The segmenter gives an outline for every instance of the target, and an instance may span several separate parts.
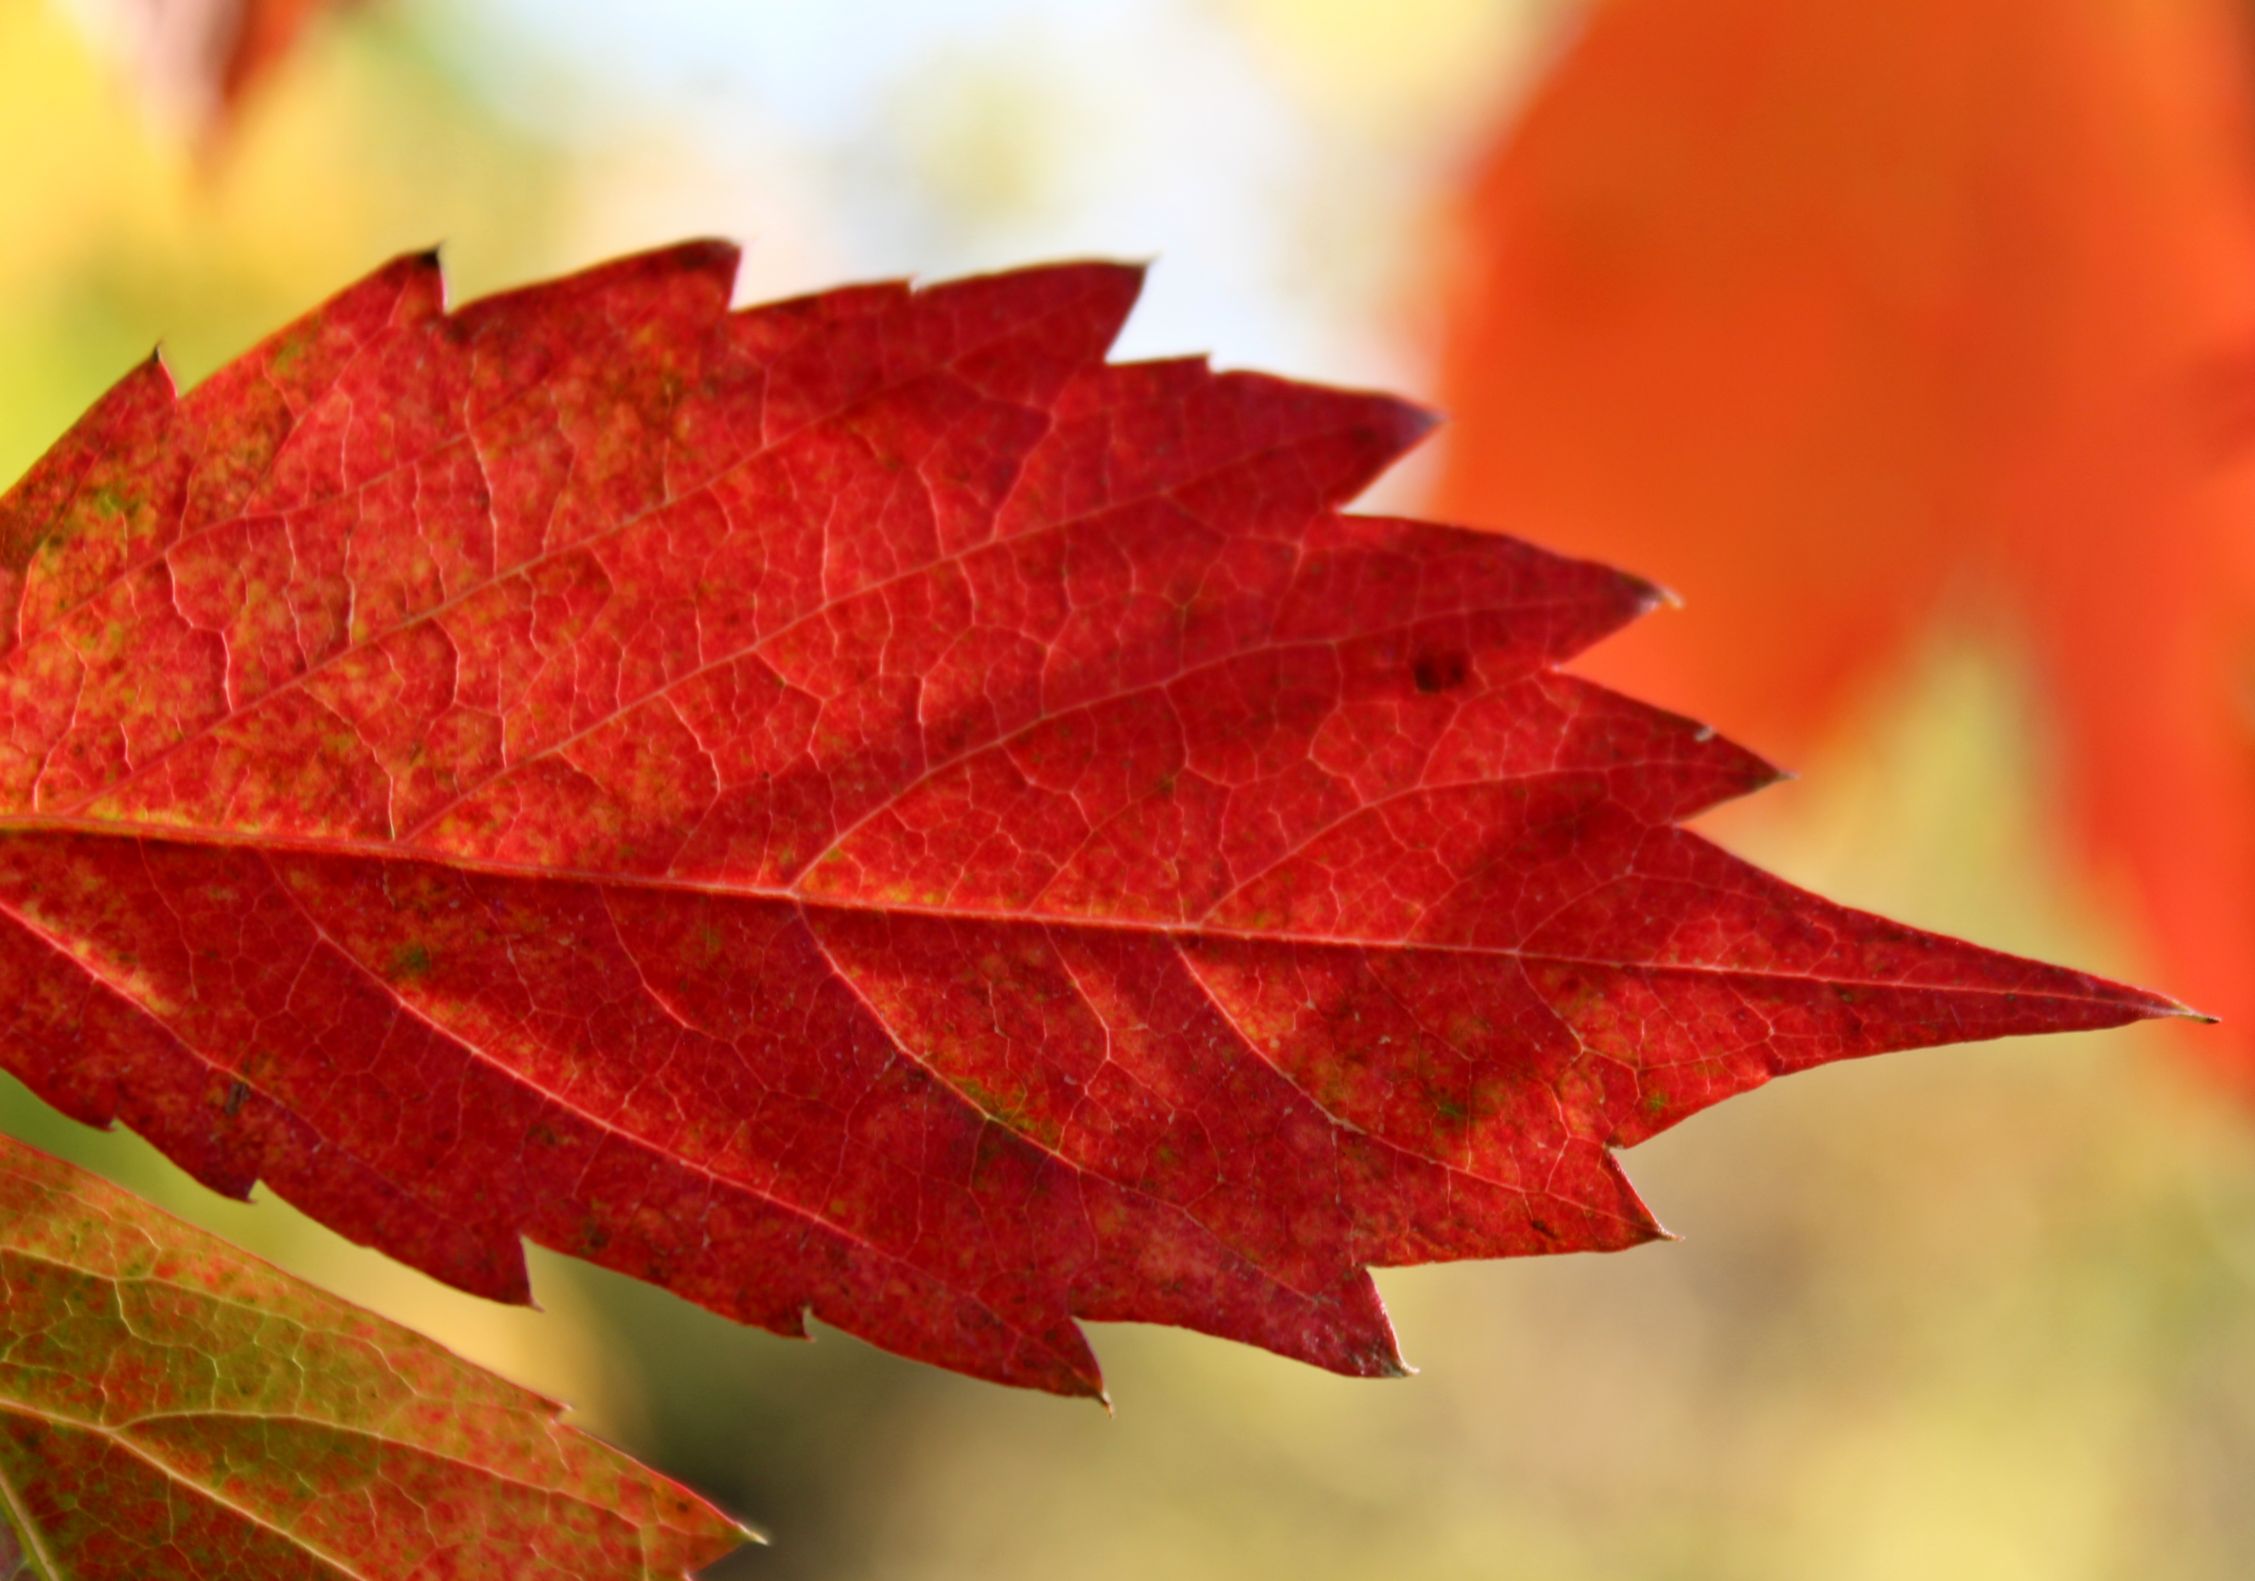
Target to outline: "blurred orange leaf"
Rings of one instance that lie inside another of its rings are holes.
[[[2095,873],[2127,880],[2172,985],[2247,1028],[2255,1015],[2255,750],[2247,704],[2255,640],[2255,513],[2237,453],[2255,374],[2242,364],[2255,339],[2255,150],[2241,13],[2223,0],[1901,0],[1879,8],[1783,0],[1619,0],[1598,6],[1547,84],[1487,160],[1467,203],[1450,295],[1447,393],[1456,421],[1441,507],[1652,570],[1688,595],[1690,616],[1641,626],[1593,657],[1592,670],[1624,684],[1697,700],[1728,726],[1797,751],[1942,610],[1978,609],[2028,652],[2055,711],[2069,810]],[[2237,1068],[2255,1080],[2255,1043],[2241,1041]]]
[[[321,12],[344,9],[359,0],[98,0],[89,16],[115,44],[152,108],[163,118],[178,121],[192,132],[214,138],[224,137],[253,89],[286,58]]]

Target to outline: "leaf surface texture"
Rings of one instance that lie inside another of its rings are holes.
[[[682,1576],[740,1543],[741,1529],[680,1487],[558,1420],[558,1406],[476,1368],[430,1341],[308,1286],[76,1168],[0,1136],[0,1576],[65,1581],[158,1577],[238,1581],[319,1581],[419,1577],[621,1580]]]
[[[1774,772],[1726,739],[1553,668],[1654,602],[1646,583],[1497,535],[1341,511],[1429,422],[1395,399],[1104,355],[1138,287],[1133,269],[1068,264],[931,287],[865,286],[732,314],[733,249],[693,243],[445,312],[433,259],[395,262],[178,399],[154,362],[117,385],[0,504],[0,1055],[47,1100],[91,1122],[121,1118],[218,1189],[259,1180],[331,1225],[471,1291],[523,1300],[525,1236],[786,1334],[812,1314],[902,1353],[1009,1383],[1088,1394],[1101,1382],[1077,1319],[1179,1323],[1352,1374],[1401,1369],[1370,1266],[1632,1245],[1661,1233],[1612,1151],[1778,1073],[1896,1047],[2123,1022],[2172,1002],[1830,906],[1676,826]]]

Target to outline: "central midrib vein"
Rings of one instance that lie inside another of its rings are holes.
[[[1869,978],[1686,961],[1617,958],[1528,945],[1490,945],[1398,936],[1250,928],[1201,921],[1111,917],[871,900],[811,893],[803,888],[525,864],[398,849],[378,841],[318,840],[40,816],[0,816],[0,835],[74,834],[198,847],[246,848],[270,854],[414,863],[497,877],[662,892],[676,892],[795,906],[810,914],[829,912],[1162,937],[1285,946],[1435,953],[1632,972],[1651,972],[1756,981],[1809,982],[1844,988],[1915,989],[1972,997],[2032,997],[2071,1001],[2114,1002],[2115,995],[1986,984],[1924,984],[1908,979]],[[2194,1014],[2180,1007],[2169,1013]]]

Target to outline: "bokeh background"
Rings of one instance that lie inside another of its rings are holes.
[[[2244,991],[2229,920],[2254,874],[2180,850],[2206,884],[2159,892],[2093,828],[2072,675],[2041,623],[2074,588],[2018,572],[2048,552],[2116,586],[2233,588],[2255,518],[2201,492],[2203,561],[2184,553],[2178,496],[2236,468],[2255,401],[2255,323],[2230,290],[2255,145],[2239,146],[2240,16],[2221,0],[1974,0],[1868,8],[1793,0],[978,0],[956,4],[365,0],[318,16],[221,120],[201,80],[153,43],[151,0],[0,0],[0,479],[11,479],[154,341],[185,383],[391,253],[441,242],[456,299],[694,233],[746,241],[743,299],[1084,253],[1158,260],[1122,355],[1183,353],[1434,399],[1459,420],[1375,497],[1635,559],[1687,600],[1598,667],[1792,760],[1803,778],[1711,819],[1715,834],[1798,881],[1920,923],[2202,998]],[[830,1332],[809,1346],[742,1331],[667,1296],[535,1251],[536,1313],[480,1304],[341,1242],[272,1201],[218,1202],[129,1136],[71,1128],[0,1077],[0,1126],[119,1178],[184,1214],[575,1406],[578,1418],[770,1532],[715,1577],[2242,1577],[2255,1559],[2255,1113],[2221,1044],[2138,1030],[1909,1054],[1794,1077],[1640,1147],[1629,1167],[1681,1241],[1629,1253],[1382,1274],[1417,1379],[1356,1384],[1210,1339],[1122,1326],[1097,1333],[1118,1414],[920,1369]],[[2105,706],[2176,733],[2120,767],[2167,820],[2181,745],[2245,756],[2255,630],[2217,622],[2219,715],[2174,702],[2125,666]],[[2074,613],[2093,653],[2166,647],[2170,608],[2129,625],[2101,601]],[[2242,804],[2222,772],[2191,788],[2180,847]],[[1879,31],[1796,34],[1780,17],[1869,12]],[[2197,960],[2155,923],[2218,905]],[[2134,432],[2147,493],[2091,465]],[[1645,54],[1619,31],[1656,10],[1677,14]],[[1940,555],[2010,518],[1975,566]],[[2159,391],[2126,418],[2103,394]]]

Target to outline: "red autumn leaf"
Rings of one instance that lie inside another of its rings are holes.
[[[1488,534],[1336,510],[1428,425],[1398,401],[1173,363],[1103,362],[1139,284],[1133,269],[1073,264],[922,289],[870,286],[729,315],[734,250],[697,243],[445,312],[432,258],[396,262],[178,399],[155,362],[126,377],[0,504],[0,1058],[53,1104],[92,1122],[121,1116],[208,1184],[238,1194],[260,1179],[325,1222],[473,1292],[523,1300],[525,1235],[786,1334],[810,1312],[893,1350],[986,1377],[1072,1393],[1100,1388],[1077,1318],[1173,1322],[1354,1374],[1401,1367],[1368,1265],[1628,1246],[1661,1233],[1611,1153],[1777,1073],[1905,1045],[2116,1023],[2176,1008],[2164,999],[1900,927],[1794,890],[1674,825],[1773,772],[1712,732],[1552,670],[1652,603],[1645,583]]]
[[[740,1528],[676,1485],[557,1420],[558,1406],[474,1367],[432,1342],[293,1279],[80,1170],[0,1136],[0,1507],[0,1575],[76,1581],[162,1577],[193,1581],[332,1581],[346,1576],[656,1580],[712,1561],[744,1540]]]
[[[1986,615],[2027,658],[2055,714],[2067,809],[2093,879],[2122,880],[2172,983],[2240,1028],[2255,1027],[2255,758],[2245,702],[2255,594],[2247,468],[2218,466],[2245,433],[2245,349],[2255,338],[2255,151],[2242,8],[2216,0],[1911,0],[1876,8],[1768,0],[1617,0],[1602,6],[1488,161],[1464,210],[1461,263],[1450,298],[1447,395],[1458,422],[1439,501],[1451,513],[1530,524],[1574,550],[1644,566],[1684,592],[1696,617],[1649,623],[1596,657],[1592,671],[1623,686],[1697,698],[1728,724],[1800,752],[1942,612]],[[2201,1043],[2255,1088],[2255,1041]]]

